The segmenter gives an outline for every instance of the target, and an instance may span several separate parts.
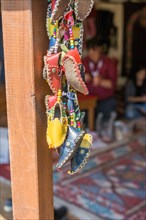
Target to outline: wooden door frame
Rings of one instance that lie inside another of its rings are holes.
[[[11,171],[12,185],[12,195],[14,219],[39,220],[53,220],[54,216],[53,209],[53,192],[52,169],[52,156],[48,148],[46,141],[46,120],[44,98],[49,92],[48,86],[42,77],[43,61],[43,56],[46,52],[48,45],[48,41],[45,26],[45,18],[47,7],[47,0],[1,0],[3,30],[4,52],[5,64],[6,86],[8,120],[10,148]]]

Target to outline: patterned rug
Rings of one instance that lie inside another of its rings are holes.
[[[140,135],[135,137],[125,145],[120,145],[113,148],[113,149],[100,154],[94,150],[88,164],[85,168],[82,173],[74,176],[70,176],[66,175],[66,172],[62,173],[54,172],[54,183],[55,203],[67,205],[74,213],[78,219],[85,220],[89,219],[96,220],[142,220],[146,219],[146,189],[145,178],[146,166],[145,159],[146,153],[145,149],[146,143],[146,139],[144,135]]]
[[[146,169],[145,157],[146,155],[146,138],[144,134],[133,135],[133,137],[122,140],[119,142],[108,145],[100,141],[97,134],[93,133],[94,139],[90,160],[82,172],[74,176],[70,176],[66,174],[68,168],[63,172],[58,173],[54,168],[54,204],[57,208],[62,205],[66,205],[71,213],[75,216],[74,220],[146,220],[146,175],[145,177]],[[9,165],[0,165],[0,181],[7,183],[10,187],[10,169]],[[54,162],[58,159],[54,157]]]

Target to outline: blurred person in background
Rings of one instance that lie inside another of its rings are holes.
[[[86,46],[87,44],[87,49],[88,53],[86,58],[83,59],[83,63],[85,67],[86,72],[85,77],[86,84],[89,90],[89,95],[94,95],[98,97],[98,101],[96,114],[102,113],[105,120],[109,119],[112,112],[116,111],[116,105],[115,94],[117,79],[117,62],[104,55],[103,50],[103,43],[102,41],[97,39],[98,38],[93,38],[89,40],[88,40]]]
[[[128,83],[127,83],[125,92],[126,106],[126,118],[130,119],[134,119],[139,117],[146,113],[146,69],[144,66],[143,68],[139,68],[134,75],[135,76],[131,78],[133,79],[129,79]]]

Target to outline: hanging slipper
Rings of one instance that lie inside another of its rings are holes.
[[[68,162],[74,155],[82,141],[85,134],[85,132],[84,131],[80,131],[77,129],[71,126],[69,126],[68,131],[68,135],[66,140],[63,145],[60,149],[60,153],[59,160],[57,165],[57,169],[60,170],[64,164]]]
[[[47,140],[49,147],[55,149],[61,146],[64,142],[66,138],[68,127],[68,119],[64,110],[63,106],[61,102],[56,102],[52,109],[51,109],[49,114],[48,117],[47,135]]]
[[[51,18],[53,20],[60,20],[62,18],[65,11],[69,5],[71,1],[72,0],[56,0],[56,2],[53,8]],[[54,3],[54,0],[53,1]]]
[[[72,175],[78,172],[84,167],[87,162],[88,159],[90,155],[90,148],[92,144],[92,136],[89,134],[85,134],[85,135],[77,151],[74,155],[74,156],[71,160],[71,169],[68,173]]]
[[[86,95],[88,94],[88,90],[83,80],[83,73],[81,67],[82,65],[80,56],[78,52],[77,48],[75,48],[73,49],[68,51],[64,56],[62,60],[62,64],[64,68],[64,69],[68,84],[74,88],[75,90],[80,92]],[[81,74],[82,72],[82,76]]]
[[[74,0],[75,2],[75,13],[77,20],[83,21],[90,13],[93,7],[94,3],[94,1],[92,0]]]
[[[45,56],[44,59],[45,67],[44,65],[43,76],[44,78],[48,83],[50,87],[50,88],[54,94],[57,94],[58,90],[61,89],[61,82],[59,72],[59,62],[60,54],[62,53],[55,53],[57,54],[53,54]]]

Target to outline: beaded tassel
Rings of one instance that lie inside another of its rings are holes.
[[[70,113],[70,125],[73,126],[74,126],[74,117],[73,112],[74,114],[74,110],[71,110]]]
[[[62,91],[60,90],[58,90],[58,94],[57,101],[60,102],[61,101]]]
[[[78,130],[81,130],[81,124],[79,120],[77,123],[77,126]]]
[[[56,20],[54,24],[53,36],[56,40],[57,32],[57,25]]]
[[[66,102],[63,102],[63,107],[66,112]]]
[[[54,46],[58,48],[57,34],[58,23],[55,21],[54,24],[53,34],[50,40],[50,48]],[[54,53],[57,53],[57,49],[55,49],[56,52]],[[56,45],[57,43],[57,47]]]
[[[72,28],[70,26],[69,30],[70,38],[70,49],[74,49],[75,45],[74,47],[74,41]]]

